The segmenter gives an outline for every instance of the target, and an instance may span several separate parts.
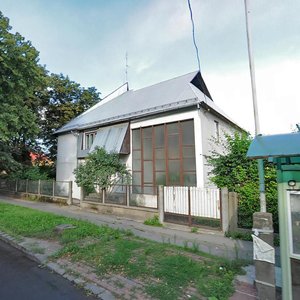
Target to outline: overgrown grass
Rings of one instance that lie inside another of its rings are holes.
[[[13,235],[59,240],[63,247],[55,257],[67,256],[76,261],[81,261],[95,268],[98,275],[117,274],[141,280],[145,285],[145,292],[155,299],[171,300],[185,297],[185,293],[188,288],[193,287],[197,289],[198,296],[213,297],[220,299],[228,299],[233,291],[233,278],[240,270],[240,265],[203,254],[196,249],[190,250],[168,244],[162,244],[133,236],[131,232],[112,229],[106,226],[99,226],[83,221],[58,216],[49,213],[41,212],[26,208],[0,203],[0,230]],[[55,226],[66,223],[76,225],[75,229],[68,229],[59,234],[54,231]],[[91,243],[85,243],[88,239]],[[192,296],[196,299],[197,295]]]
[[[160,227],[164,226],[160,223],[159,218],[156,214],[155,216],[144,221],[144,224],[147,225]]]

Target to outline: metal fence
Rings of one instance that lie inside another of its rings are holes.
[[[43,180],[38,180],[34,181],[32,180],[12,180],[0,179],[0,190],[8,192],[22,193],[38,195],[38,196],[51,197],[65,198],[72,199],[72,181],[65,181]]]
[[[96,188],[93,192],[89,193],[85,192],[84,201],[110,204],[134,207],[158,208],[157,188],[156,186],[149,186],[127,185],[115,185],[105,190],[99,189]]]
[[[220,189],[212,189],[193,187],[172,187],[166,186],[164,189],[164,205],[165,219],[172,222],[181,223],[192,225],[202,225],[212,227],[221,227],[221,204]]]

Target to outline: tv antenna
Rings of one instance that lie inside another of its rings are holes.
[[[129,68],[128,61],[128,53],[126,50],[125,57],[125,82],[128,83],[128,66]]]

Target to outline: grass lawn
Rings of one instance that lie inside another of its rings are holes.
[[[66,256],[76,261],[82,261],[95,268],[97,273],[100,277],[109,274],[118,274],[132,278],[138,279],[145,284],[145,291],[154,299],[177,299],[182,297],[187,289],[195,287],[200,295],[213,299],[227,299],[233,292],[233,278],[240,270],[240,262],[231,262],[202,253],[194,249],[194,251],[168,244],[162,244],[136,237],[129,231],[116,230],[105,226],[98,226],[88,222],[77,220],[18,206],[0,203],[0,230],[14,236],[32,237],[51,240],[58,240],[64,247],[56,254],[56,258]],[[58,224],[74,224],[76,228],[66,230],[59,234],[53,230]]]

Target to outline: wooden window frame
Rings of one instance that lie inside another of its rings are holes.
[[[159,124],[150,126],[142,127],[132,130],[140,130],[140,148],[134,148],[134,144],[132,150],[141,150],[141,184],[142,190],[145,186],[149,186],[150,183],[144,181],[144,161],[152,161],[152,174],[153,186],[156,185],[156,173],[165,173],[166,181],[166,186],[170,185],[169,162],[173,160],[174,161],[179,161],[179,185],[184,186],[184,178],[186,174],[194,174],[196,177],[196,155],[190,157],[190,158],[195,160],[195,168],[192,170],[184,170],[184,159],[189,158],[189,157],[184,157],[183,152],[184,147],[187,148],[193,148],[195,154],[195,135],[193,144],[183,144],[183,132],[182,123],[189,121],[193,121],[193,130],[194,128],[194,119],[188,119],[184,120]],[[144,130],[151,128],[151,137],[145,139],[152,139],[152,155],[151,159],[144,159],[144,134]],[[178,135],[178,144],[179,150],[178,157],[174,157],[170,158],[168,153],[168,149],[169,145],[168,140],[169,135]],[[164,149],[165,171],[156,171],[156,149]],[[164,142],[163,147],[156,147],[156,143],[155,128],[159,126],[163,126],[164,138]],[[168,134],[168,124],[176,124],[178,128],[177,133]],[[139,172],[138,170],[133,172]]]

